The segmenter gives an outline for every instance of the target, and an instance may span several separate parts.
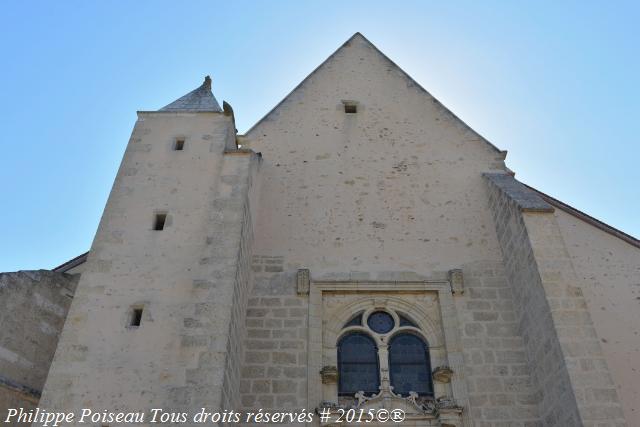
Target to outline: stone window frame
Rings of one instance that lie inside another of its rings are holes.
[[[353,281],[317,280],[309,279],[308,364],[308,379],[307,402],[308,408],[315,408],[328,403],[337,403],[337,384],[323,384],[322,373],[326,367],[323,362],[327,355],[335,354],[335,362],[333,366],[337,366],[337,353],[335,346],[343,330],[343,326],[357,313],[371,307],[390,307],[394,310],[406,315],[416,322],[429,346],[432,369],[436,369],[443,364],[454,372],[448,384],[443,385],[434,383],[434,395],[446,393],[461,407],[468,407],[468,393],[464,377],[464,363],[457,316],[451,281],[446,279],[438,279],[419,281]],[[392,295],[407,292],[435,292],[437,297],[441,327],[440,333],[435,322],[429,321],[430,316],[423,313],[413,313],[417,307],[408,308]],[[363,296],[361,300],[351,304],[341,315],[328,318],[326,331],[323,325],[323,294],[341,292],[370,294],[379,293],[380,297]],[[460,411],[464,423],[469,422],[467,411]]]
[[[391,365],[389,360],[390,344],[395,337],[405,334],[411,334],[417,336],[424,344],[430,361],[429,366],[434,365],[433,347],[432,341],[427,337],[435,338],[439,334],[435,331],[435,327],[427,321],[421,323],[428,324],[429,332],[425,333],[419,323],[407,311],[418,311],[407,306],[406,302],[385,293],[377,297],[366,297],[350,305],[343,315],[334,319],[331,323],[331,327],[335,328],[337,322],[335,319],[349,318],[343,324],[336,337],[330,330],[325,336],[326,340],[323,344],[325,348],[325,358],[328,349],[336,354],[335,365],[338,369],[338,375],[340,375],[339,363],[337,357],[337,350],[339,342],[346,336],[355,333],[361,333],[371,338],[375,344],[377,352],[380,388],[392,390],[391,377]],[[383,333],[377,332],[368,325],[369,316],[377,312],[386,312],[393,318],[394,325],[390,331]],[[418,326],[408,326],[400,324],[401,315],[411,319]],[[345,325],[356,315],[362,315],[361,325]],[[353,311],[352,306],[361,307],[366,304],[368,307],[363,311]],[[332,347],[327,347],[327,343],[335,340],[335,352]],[[405,307],[403,311],[394,308],[398,306]],[[340,400],[339,380],[337,394]],[[423,312],[423,317],[428,319],[427,314]],[[433,380],[430,386],[433,390]],[[441,347],[434,350],[440,351]]]

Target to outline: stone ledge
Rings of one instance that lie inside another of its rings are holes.
[[[512,176],[508,174],[498,173],[483,173],[483,175],[489,182],[513,201],[519,208],[523,212],[539,212],[550,213],[554,212],[554,208],[535,192],[531,190],[523,184],[519,182]]]

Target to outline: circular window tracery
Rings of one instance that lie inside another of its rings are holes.
[[[372,313],[368,316],[367,323],[370,329],[377,333],[381,334],[385,334],[389,332],[393,329],[395,325],[395,321],[393,317],[388,313],[384,311],[377,311]]]

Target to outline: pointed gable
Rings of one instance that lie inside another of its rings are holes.
[[[492,151],[507,154],[505,153],[476,132],[443,105],[407,73],[380,50],[360,32],[357,32],[342,45],[317,67],[272,109],[249,129],[246,133],[248,137],[264,121],[268,121],[279,114],[281,108],[291,100],[296,98],[299,92],[303,91],[304,86],[310,81],[323,69],[330,67],[335,58],[344,55],[349,55],[349,48],[357,44],[360,44],[370,50],[383,59],[388,65],[388,72],[400,74],[406,81],[407,87],[415,87],[430,99],[429,100],[440,107],[446,115],[452,117],[469,132],[473,133],[474,137],[486,144],[490,147]]]
[[[208,75],[201,86],[162,108],[158,111],[179,112],[221,112],[221,109],[211,90],[211,78]]]

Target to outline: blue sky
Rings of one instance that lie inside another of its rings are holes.
[[[29,0],[4,2],[0,16],[0,51],[4,57],[0,69],[2,167],[0,171],[0,271],[51,268],[89,249],[138,110],[156,110],[198,86],[205,74],[212,74],[215,97],[232,103],[242,134],[353,33],[360,31],[459,117],[498,147],[509,151],[507,162],[521,180],[634,236],[640,236],[639,144],[640,2],[559,2],[267,1],[78,1],[34,2]]]

